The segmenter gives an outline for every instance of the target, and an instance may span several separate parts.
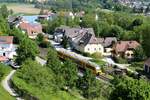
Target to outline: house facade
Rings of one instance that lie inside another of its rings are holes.
[[[124,57],[128,59],[133,59],[134,57],[134,50],[141,45],[136,41],[118,41],[115,47],[115,51],[118,57],[119,56]]]
[[[15,49],[13,45],[13,36],[0,36],[0,59],[3,60],[1,59],[5,60],[9,59],[13,59],[13,56],[16,55]]]
[[[42,30],[42,25],[38,23],[30,23],[23,21],[24,22],[20,22],[19,27],[22,31],[24,33],[28,33],[26,34],[30,37],[28,38],[35,39],[39,33],[43,33]]]

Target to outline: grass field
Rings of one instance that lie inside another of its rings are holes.
[[[16,15],[16,13],[25,14],[32,14],[30,15],[35,14],[39,14],[40,10],[41,9],[35,8],[34,9],[34,5],[30,4],[26,4],[14,3],[0,3],[0,6],[4,4],[6,4],[9,10],[12,9]]]

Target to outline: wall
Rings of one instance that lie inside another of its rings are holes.
[[[84,47],[84,52],[90,53],[91,54],[96,52],[100,52],[102,55],[104,52],[104,47],[100,44],[89,44]]]

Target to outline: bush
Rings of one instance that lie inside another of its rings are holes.
[[[117,63],[124,64],[129,62],[127,60],[122,58],[123,57],[118,57],[116,60]]]
[[[50,47],[50,43],[47,41],[43,41],[38,45],[43,48],[47,48]]]
[[[82,55],[88,57],[92,56],[90,54],[86,52],[82,52]]]

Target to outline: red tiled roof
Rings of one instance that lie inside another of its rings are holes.
[[[31,23],[23,22],[21,23],[20,23],[19,27],[23,30],[27,31],[28,35],[31,36],[32,36],[32,32],[38,33],[42,33],[42,26],[39,24],[37,24],[33,23],[35,24]]]
[[[13,42],[13,36],[0,36],[0,44],[12,44]]]
[[[128,49],[136,49],[140,44],[138,42],[134,41],[119,41],[116,46],[116,48],[115,48],[117,52],[124,52]]]
[[[0,56],[0,61],[4,61],[8,60],[8,58],[4,56]]]

